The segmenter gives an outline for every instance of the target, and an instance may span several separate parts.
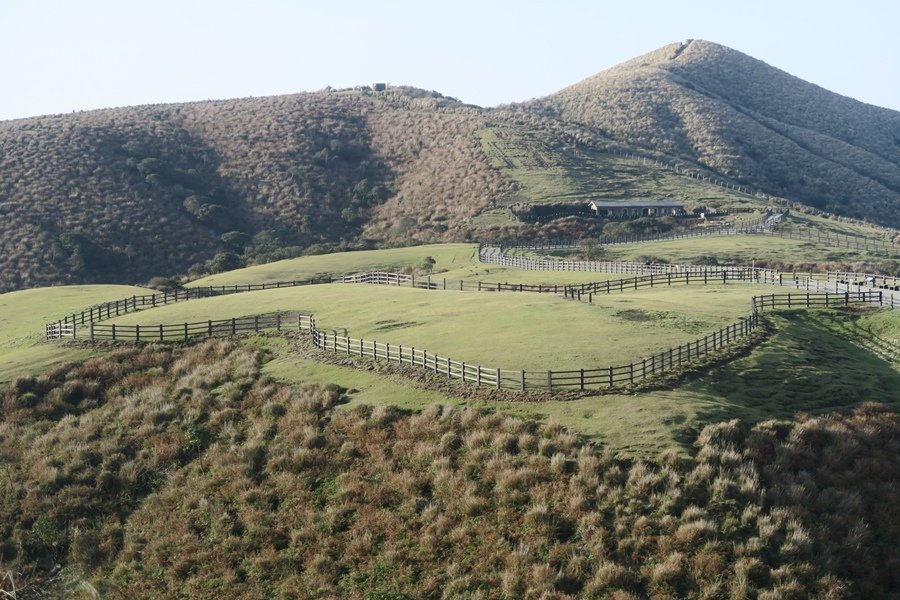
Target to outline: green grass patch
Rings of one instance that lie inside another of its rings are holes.
[[[341,284],[276,289],[173,304],[112,319],[117,324],[146,324],[195,322],[279,311],[298,311],[315,314],[318,327],[354,337],[428,349],[440,355],[493,368],[536,370],[598,367],[629,362],[720,328],[749,313],[751,296],[772,288],[739,284],[644,289],[637,292],[594,297],[594,304],[571,302],[551,294],[452,292],[437,292],[398,287]],[[648,319],[636,323],[628,311],[646,311]]]
[[[783,261],[795,263],[882,261],[884,257],[863,251],[831,246],[827,244],[760,234],[736,236],[707,236],[684,239],[606,246],[603,259],[614,261],[642,261],[650,259],[664,260],[673,264],[690,264],[714,259],[720,264],[752,265],[756,261]]]
[[[21,376],[34,374],[62,362],[81,360],[92,354],[90,351],[45,343],[45,323],[53,321],[91,305],[106,301],[148,293],[146,288],[116,285],[83,285],[28,289],[0,295],[0,382],[9,381]]]
[[[619,198],[650,198],[675,197],[700,206],[706,204],[762,206],[762,202],[754,197],[690,178],[636,159],[595,151],[585,148],[563,147],[547,143],[544,132],[538,131],[515,130],[505,127],[489,127],[475,132],[492,165],[518,184],[516,194],[510,201],[548,202],[577,201],[600,197]],[[485,213],[485,224],[501,221],[501,214],[495,210]]]
[[[371,270],[397,271],[420,266],[426,257],[430,256],[435,260],[434,271],[444,271],[477,262],[477,244],[435,244],[419,246],[378,250],[345,252],[308,256],[278,261],[213,275],[190,283],[189,287],[212,285],[230,285],[242,283],[256,283],[307,279],[318,276],[338,276]]]
[[[790,419],[798,413],[819,413],[849,410],[866,401],[877,401],[900,410],[896,389],[900,389],[900,370],[832,330],[828,322],[840,316],[830,311],[768,314],[775,332],[769,339],[748,354],[673,389],[633,394],[612,394],[565,401],[521,402],[493,402],[454,398],[429,390],[424,390],[400,378],[352,368],[323,364],[291,355],[282,355],[267,366],[266,371],[279,379],[296,382],[334,383],[350,389],[351,404],[394,405],[417,410],[435,403],[489,408],[519,416],[556,422],[577,433],[609,445],[624,455],[649,458],[670,447],[687,453],[703,426],[737,417],[750,424],[771,419]],[[893,327],[900,327],[900,314],[881,311],[865,316],[875,321],[890,321]]]

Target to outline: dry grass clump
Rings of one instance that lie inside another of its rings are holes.
[[[340,391],[312,386],[284,387],[259,376],[258,355],[219,340],[188,349],[122,350],[112,358],[57,371],[43,380],[21,380],[3,391],[4,406],[13,406],[0,423],[0,450],[4,457],[0,566],[35,586],[57,563],[89,580],[104,597],[479,598],[681,598],[884,597],[896,589],[900,417],[884,409],[867,405],[852,414],[801,418],[793,423],[767,422],[749,429],[736,420],[711,426],[701,433],[694,458],[664,454],[659,461],[625,462],[607,449],[583,443],[557,425],[543,425],[470,409],[435,407],[414,415],[391,407],[336,409]],[[46,404],[46,399],[77,379],[91,403]],[[25,394],[35,394],[37,402],[21,402]],[[245,380],[237,393],[228,386]]]
[[[249,376],[245,366],[259,362],[254,351],[216,340],[183,350],[169,347],[123,348],[79,365],[65,365],[37,378],[21,378],[0,392],[0,453],[3,457],[0,511],[0,566],[17,574],[19,588],[27,590],[32,577],[48,573],[60,564],[88,570],[114,558],[120,549],[124,522],[148,495],[165,485],[170,474],[202,453],[229,421],[241,418],[233,404],[207,389],[229,383],[233,377]],[[191,387],[201,369],[205,387]]]

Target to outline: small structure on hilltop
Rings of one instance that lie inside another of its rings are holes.
[[[683,202],[675,200],[643,201],[626,201],[604,200],[597,199],[588,202],[588,207],[594,216],[611,219],[633,219],[643,217],[657,217],[668,216],[677,217],[686,215]]]
[[[385,91],[386,89],[386,84],[384,83],[373,83],[371,87],[374,91],[378,92]]]

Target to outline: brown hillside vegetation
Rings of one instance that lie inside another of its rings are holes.
[[[114,109],[0,123],[0,290],[73,282],[144,281],[153,276],[185,273],[194,262],[198,272],[231,269],[246,262],[294,254],[316,244],[340,245],[463,238],[463,219],[475,213],[507,185],[482,157],[473,133],[485,124],[478,110],[421,90],[398,88],[377,95],[359,91],[325,92],[265,98]]]
[[[893,226],[900,224],[900,112],[868,105],[823,89],[731,49],[701,40],[673,44],[609,69],[552,95],[522,105],[524,109],[538,111],[568,121],[586,125],[611,138],[693,161],[736,181],[833,212],[874,219]]]
[[[468,106],[440,94],[407,87],[314,92],[284,96],[122,108],[0,122],[0,291],[62,283],[145,282],[152,277],[216,272],[311,251],[494,237],[590,233],[596,222],[525,225],[511,221],[503,207],[516,200],[530,201],[529,185],[543,201],[567,193],[589,198],[598,186],[618,197],[682,194],[676,180],[690,181],[688,199],[720,196],[722,188],[693,181],[648,162],[616,164],[613,158],[626,150],[701,172],[709,177],[835,212],[896,226],[900,223],[900,113],[863,104],[823,90],[735,51],[707,42],[671,45],[628,62],[538,101],[495,109]],[[510,151],[525,169],[502,154]]]
[[[110,356],[19,381],[0,392],[0,568],[7,591],[14,580],[22,597],[88,597],[85,579],[106,598],[443,598],[802,598],[886,598],[900,591],[898,480],[900,476],[900,420],[895,413],[870,405],[844,416],[799,417],[795,422],[765,422],[750,428],[735,421],[709,426],[700,433],[692,459],[666,454],[652,462],[623,460],[560,429],[476,410],[433,407],[415,415],[384,407],[335,410],[342,397],[337,389],[281,386],[259,375],[260,354],[223,340],[195,346],[115,350]]]

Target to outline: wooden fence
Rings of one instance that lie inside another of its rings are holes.
[[[789,213],[784,213],[762,218],[752,222],[727,226],[698,228],[683,232],[606,237],[602,236],[596,240],[601,245],[606,246],[679,240],[700,237],[759,234],[826,244],[851,249],[862,250],[881,254],[896,255],[900,254],[900,246],[888,240],[879,240],[829,232],[811,228],[777,228]],[[494,243],[482,243],[486,246],[495,246],[505,250],[515,249],[525,250],[573,249],[578,247],[578,241],[570,238],[558,238],[554,239],[526,241],[501,241]]]
[[[338,354],[355,355],[422,368],[444,376],[481,386],[517,390],[608,389],[633,386],[708,356],[750,334],[759,325],[759,312],[768,309],[828,308],[843,307],[853,304],[883,304],[883,294],[879,292],[845,292],[841,293],[792,293],[757,296],[752,299],[752,311],[750,315],[715,332],[626,365],[564,370],[511,370],[469,363],[433,353],[425,349],[339,335],[316,330],[312,332],[314,344],[321,349]]]
[[[226,337],[248,332],[259,332],[267,330],[284,331],[308,331],[314,329],[315,325],[311,315],[292,313],[276,313],[224,319],[170,324],[136,325],[108,324],[97,322],[88,322],[83,328],[73,323],[64,324],[52,323],[47,325],[47,340],[67,338],[76,339],[82,338],[91,341],[108,340],[114,341],[161,342],[185,341],[203,337]]]
[[[511,370],[479,365],[432,353],[425,349],[355,338],[313,330],[313,343],[321,349],[338,354],[355,355],[413,366],[468,383],[500,389],[524,390],[603,389],[632,386],[688,364],[719,350],[749,334],[758,325],[758,314],[754,314],[708,335],[625,365],[596,368],[584,368],[565,370]]]
[[[231,336],[247,332],[296,330],[310,332],[316,347],[338,354],[355,355],[413,366],[468,383],[500,389],[526,390],[603,389],[629,387],[664,374],[707,356],[750,334],[759,325],[759,311],[770,309],[825,308],[855,304],[883,304],[882,292],[806,293],[758,295],[752,299],[752,314],[715,332],[626,365],[560,370],[511,370],[474,364],[433,353],[425,349],[351,337],[318,329],[312,315],[282,313],[188,323],[144,325],[118,325],[90,322],[85,335],[86,339],[146,342],[164,342],[183,341],[198,337]],[[71,330],[73,339],[77,335],[75,325],[64,325],[59,331]]]
[[[891,290],[894,291],[900,291],[900,277],[883,275],[872,273],[848,272],[829,272],[825,274],[829,281],[833,281],[844,284]]]
[[[538,271],[592,272],[615,273],[638,275],[663,275],[667,274],[680,275],[686,274],[693,278],[703,276],[721,279],[722,273],[734,274],[747,280],[774,283],[782,276],[780,271],[755,267],[731,266],[682,265],[663,263],[639,263],[633,262],[536,259],[506,255],[499,247],[483,246],[479,254],[480,262]]]
[[[338,281],[345,283],[357,283],[409,287],[428,290],[445,290],[491,292],[521,292],[562,294],[568,298],[585,299],[591,303],[594,294],[607,294],[660,286],[727,283],[736,281],[780,285],[782,281],[782,274],[773,270],[736,267],[721,267],[723,268],[691,269],[612,280],[571,284],[534,284],[454,280],[429,276],[417,276],[387,272],[368,272],[345,276]]]
[[[51,325],[67,326],[72,325],[83,326],[133,312],[173,303],[197,299],[272,289],[328,283],[335,281],[330,278],[310,278],[312,279],[270,282],[254,284],[240,284],[186,288],[152,294],[132,296],[91,306],[79,312],[73,313],[53,323],[47,325],[47,339],[56,339],[50,337]]]

